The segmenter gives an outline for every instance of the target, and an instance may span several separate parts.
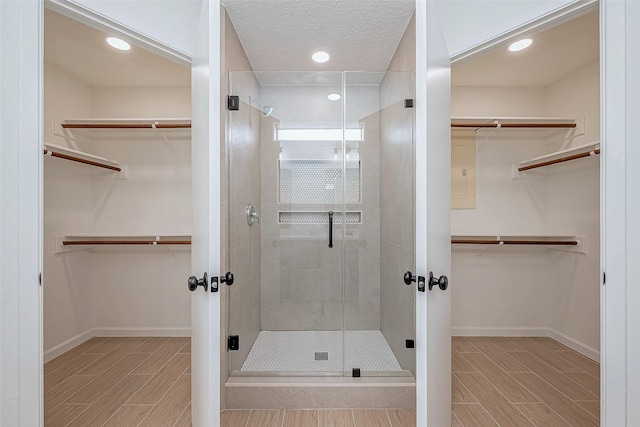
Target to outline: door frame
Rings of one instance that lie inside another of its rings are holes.
[[[600,281],[601,285],[600,300],[600,365],[601,377],[600,386],[601,426],[626,426],[629,407],[626,386],[631,385],[627,363],[627,319],[630,314],[625,308],[634,306],[627,300],[627,286],[614,286],[631,282],[627,277],[626,266],[632,258],[631,251],[621,251],[627,235],[626,199],[631,200],[623,184],[630,169],[626,167],[631,157],[625,154],[625,117],[626,109],[621,99],[625,99],[627,88],[625,72],[625,29],[625,2],[613,0],[587,0],[569,4],[450,57],[453,63],[484,52],[502,43],[531,32],[544,30],[600,8],[600,140],[605,141],[600,158]],[[604,286],[604,270],[608,272],[610,286]]]
[[[625,2],[601,0],[601,23],[601,138],[608,140],[601,156],[601,202],[602,208],[601,231],[604,244],[601,256],[612,286],[602,287],[601,310],[602,332],[601,338],[602,406],[601,424],[620,425],[616,420],[625,419],[628,410],[626,390],[636,387],[626,365],[627,313],[625,309],[640,301],[638,294],[626,295],[627,285],[640,277],[637,269],[627,269],[633,262],[638,250],[636,245],[627,247],[626,238],[628,230],[637,230],[638,226],[626,221],[639,211],[637,200],[633,204],[624,184],[632,169],[626,166],[640,160],[640,152],[627,150],[627,138],[625,114],[628,108],[638,108],[633,104],[626,105],[613,99],[614,95],[625,93],[627,85],[626,74],[638,70],[638,63],[625,58],[625,42],[629,35],[625,26]],[[14,248],[26,248],[18,253],[19,267],[2,271],[3,287],[10,287],[3,282],[8,278],[18,278],[20,285],[35,281],[38,267],[33,263],[43,251],[40,236],[42,217],[35,218],[33,212],[40,212],[40,185],[42,173],[41,156],[33,154],[41,148],[41,137],[34,141],[29,132],[19,134],[20,153],[18,158],[20,170],[4,171],[2,178],[15,183],[17,187],[27,191],[14,200],[3,200],[3,209],[15,209],[22,220],[19,224],[20,229],[38,231],[10,237],[4,244]],[[38,315],[37,324],[20,330],[19,342],[25,342],[27,351],[18,355],[20,361],[42,363],[41,293],[37,296],[27,295],[18,304],[19,315],[27,319]],[[39,28],[34,28],[34,21],[28,21],[23,30],[31,30],[40,37],[38,42],[20,39],[18,47],[20,51],[14,56],[3,53],[3,60],[23,58],[25,62],[17,66],[22,71],[28,71],[31,60],[40,62],[42,43],[42,6],[40,2],[17,2],[26,19],[37,17]],[[21,375],[19,379],[20,389],[19,399],[20,415],[38,414],[42,426],[42,370],[38,368],[39,375]],[[17,108],[41,113],[42,97],[40,93],[39,103],[31,99],[12,98]],[[36,125],[33,118],[23,117],[14,125],[17,130],[35,130],[41,135],[41,118]],[[22,79],[40,88],[42,77],[40,66],[36,64],[30,73],[22,74]],[[467,52],[479,52],[491,46],[490,40]],[[531,22],[519,27],[522,31],[533,26]],[[616,393],[611,399],[603,399],[607,392]],[[537,22],[549,21],[547,15]],[[39,311],[34,314],[33,306],[39,306]],[[39,342],[37,352],[32,342]],[[2,211],[2,220],[8,219]]]

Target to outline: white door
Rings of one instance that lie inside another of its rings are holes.
[[[451,387],[450,330],[451,292],[449,288],[441,290],[438,283],[429,291],[429,272],[433,272],[434,280],[450,276],[451,268],[450,233],[450,65],[449,54],[440,27],[434,1],[417,0],[416,9],[416,186],[416,275],[426,277],[426,290],[422,293],[416,285],[416,343],[417,425],[430,427],[449,426],[451,417]]]
[[[191,311],[192,345],[192,364],[191,368],[192,388],[192,426],[197,427],[215,427],[219,425],[220,398],[220,292],[212,292],[210,276],[220,276],[220,76],[220,6],[218,0],[202,1],[196,44],[192,59],[192,184],[193,212],[191,260],[193,274],[202,280],[205,272],[210,277],[192,293]]]
[[[42,426],[42,390],[41,289],[38,278],[41,267],[41,211],[42,113],[42,3],[34,1],[0,1],[0,136],[0,389],[0,426]]]

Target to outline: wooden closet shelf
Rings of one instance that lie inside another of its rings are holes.
[[[520,233],[492,234],[480,234],[473,233],[469,234],[451,234],[451,245],[475,245],[482,246],[486,245],[497,246],[503,245],[547,247],[554,250],[586,254],[586,238],[583,236],[556,234],[524,234]]]
[[[122,245],[145,246],[154,246],[161,245],[165,246],[180,245],[191,245],[191,236],[185,235],[179,235],[166,235],[160,236],[144,235],[129,236],[123,235],[77,235],[58,237],[57,242],[59,250],[56,252],[65,252],[69,250],[62,248],[77,247],[79,251],[85,249],[89,246],[111,246]]]
[[[63,240],[61,244],[65,246],[72,245],[190,245],[192,241],[178,240],[167,240],[163,241],[147,240]]]
[[[574,246],[578,245],[578,241],[574,240],[570,240],[566,241],[562,240],[496,240],[468,239],[456,239],[452,238],[451,243],[454,244],[478,244],[501,245],[501,244],[508,245],[526,245],[565,246]]]
[[[170,123],[162,124],[124,124],[126,123],[118,124],[68,124],[64,123],[60,125],[66,129],[154,129],[190,129],[192,124],[174,124]]]
[[[520,118],[516,117],[451,117],[451,128],[466,128],[470,129],[493,128],[528,129],[573,129],[577,127],[576,119],[563,118],[525,117]]]
[[[133,119],[92,119],[68,119],[61,121],[60,126],[64,129],[154,129],[191,129],[191,119],[178,118],[168,119],[141,118]]]
[[[71,149],[50,144],[45,144],[43,152],[45,156],[54,157],[102,168],[114,171],[120,172],[123,170],[117,162],[97,156]]]
[[[583,158],[601,154],[600,153],[600,146],[599,142],[596,142],[552,153],[522,162],[519,164],[518,171],[521,172],[533,169]]]

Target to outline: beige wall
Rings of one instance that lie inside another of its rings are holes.
[[[381,206],[380,219],[380,302],[381,330],[403,369],[415,371],[415,350],[405,348],[405,340],[414,338],[415,331],[414,300],[415,286],[406,286],[402,280],[405,271],[414,270],[415,263],[414,242],[415,219],[414,210],[414,171],[413,122],[414,110],[404,108],[404,98],[414,98],[415,44],[415,16],[410,22],[392,60],[387,73],[380,86],[380,202]]]

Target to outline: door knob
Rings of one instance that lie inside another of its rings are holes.
[[[430,291],[431,291],[433,287],[437,285],[440,289],[444,291],[448,288],[448,279],[446,275],[442,275],[438,278],[436,279],[431,271],[430,273],[429,271],[429,284],[428,286]]]
[[[188,286],[189,290],[193,292],[194,291],[199,287],[197,286],[202,286],[206,292],[208,290],[208,286],[207,273],[205,272],[202,279],[198,279],[197,277],[193,276],[189,277],[188,282]]]
[[[229,286],[233,285],[234,281],[234,277],[233,273],[229,272],[228,271],[225,275],[220,277],[220,282],[222,283],[226,283],[228,287]]]
[[[420,293],[425,291],[425,277],[423,276],[419,276],[413,275],[412,271],[407,271],[404,275],[404,283],[407,285],[411,285],[412,282],[416,282],[417,280],[417,289]]]

